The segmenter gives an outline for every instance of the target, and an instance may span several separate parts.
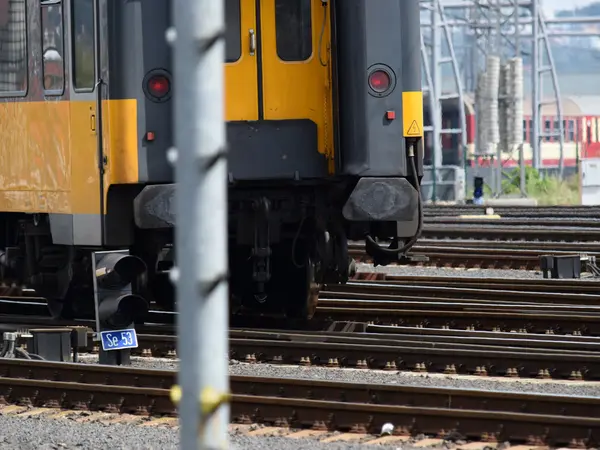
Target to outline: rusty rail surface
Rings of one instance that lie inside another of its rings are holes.
[[[231,376],[232,418],[237,423],[264,423],[281,427],[307,428],[358,432],[379,433],[384,422],[394,423],[396,433],[411,435],[426,434],[457,439],[474,439],[495,442],[509,441],[558,446],[572,445],[589,448],[600,443],[600,419],[596,417],[600,402],[598,398],[403,386],[357,384],[300,379]],[[84,410],[88,409],[143,415],[177,415],[176,409],[170,402],[168,389],[175,381],[176,372],[169,371],[0,359],[0,392],[4,403]]]

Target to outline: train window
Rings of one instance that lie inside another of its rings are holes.
[[[575,121],[571,119],[569,120],[563,120],[563,128],[565,135],[565,141],[570,142],[574,142],[575,140]]]
[[[276,43],[277,53],[280,59],[284,61],[303,61],[308,59],[312,54],[312,31],[311,8],[311,0],[275,0],[275,9]]]
[[[545,120],[544,123],[543,135],[544,134],[543,140],[548,142],[552,140],[552,138],[550,135],[552,131],[551,126],[552,124],[550,120]]]
[[[71,5],[72,27],[72,35],[73,85],[76,90],[93,90],[95,82],[95,59],[94,36],[94,0],[72,0]]]
[[[565,127],[567,135],[567,140],[570,142],[575,142],[576,139],[575,134],[575,121],[571,119],[567,121],[567,127]]]
[[[555,136],[552,136],[551,140],[557,142],[559,142],[560,132],[560,123],[558,120],[554,120],[552,134]],[[563,137],[564,135],[564,131],[565,129],[563,125],[563,127]]]
[[[49,0],[41,2],[41,28],[43,68],[43,85],[47,95],[61,95],[64,87],[64,60],[62,0]]]
[[[240,0],[226,0],[225,6],[226,20],[226,62],[230,63],[238,60],[241,56],[241,25]]]
[[[523,140],[524,142],[528,142],[528,132],[527,121],[525,120],[523,120]]]
[[[28,70],[28,60],[26,18],[26,0],[0,0],[0,94],[6,95],[7,93],[25,95],[27,90]]]

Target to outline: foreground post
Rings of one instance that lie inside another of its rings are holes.
[[[227,215],[227,164],[224,153],[226,144],[224,105],[224,2],[220,0],[173,0],[174,29],[169,30],[166,37],[173,43],[174,57],[174,113],[175,147],[169,154],[171,161],[176,161],[177,202],[176,235],[176,268],[172,277],[176,283],[178,311],[178,352],[181,359],[179,376],[180,398],[179,409],[181,429],[181,449],[219,449],[228,447],[227,427],[229,420],[229,408],[227,401],[229,388],[227,356],[228,352]]]

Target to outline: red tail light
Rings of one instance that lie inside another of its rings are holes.
[[[145,94],[148,99],[156,103],[162,103],[168,101],[172,95],[172,79],[170,73],[163,69],[153,69],[146,74],[142,83],[142,87]]]
[[[155,75],[150,78],[147,83],[147,87],[149,94],[158,99],[162,99],[170,93],[171,86],[170,85],[170,80],[166,76],[160,75]]]
[[[378,93],[384,93],[390,88],[391,84],[391,79],[387,72],[381,70],[377,70],[372,72],[369,76],[369,85],[372,90]]]

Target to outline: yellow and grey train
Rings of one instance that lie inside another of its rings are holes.
[[[421,227],[419,186],[422,173],[422,142],[423,121],[418,0],[226,0],[226,60],[224,64],[228,150],[230,285],[232,311],[308,318],[313,313],[319,285],[346,282],[353,267],[347,252],[347,240],[365,240],[368,253],[381,265],[397,259],[414,241]],[[0,0],[0,266],[3,283],[28,287],[45,297],[54,316],[71,318],[93,313],[92,251],[125,249],[144,263],[144,270],[132,286],[141,303],[114,306],[130,319],[140,321],[152,303],[171,309],[174,297],[168,273],[174,261],[174,174],[166,155],[173,142],[173,90],[187,88],[173,84],[171,49],[164,36],[172,21],[170,0]]]

